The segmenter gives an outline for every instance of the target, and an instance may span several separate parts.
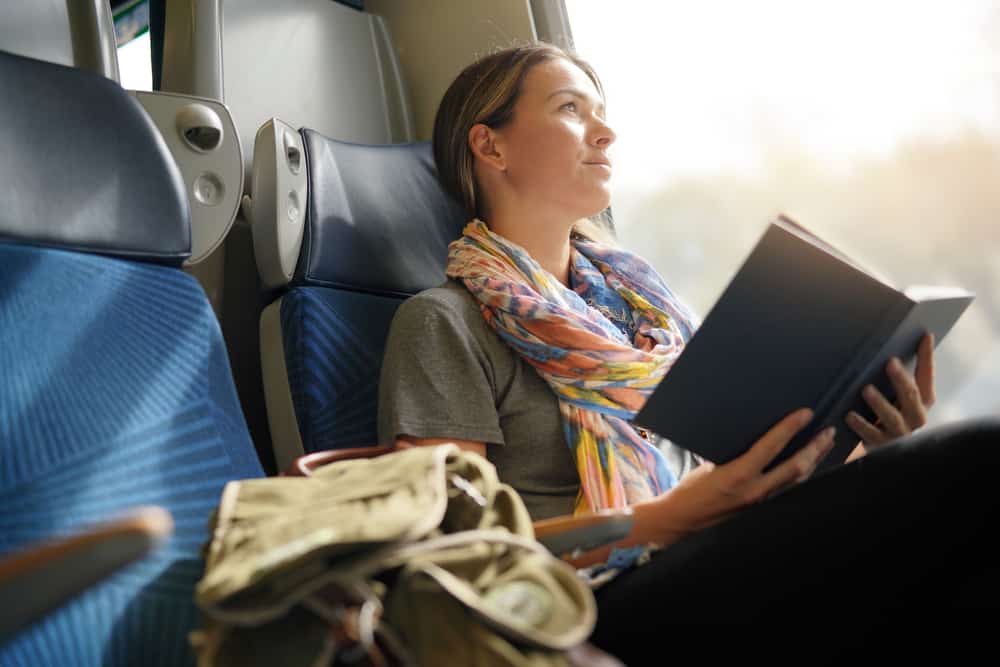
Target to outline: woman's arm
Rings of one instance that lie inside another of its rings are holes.
[[[607,560],[612,549],[645,544],[669,545],[692,533],[717,523],[739,511],[808,478],[833,445],[834,429],[826,429],[790,458],[769,471],[763,471],[798,432],[810,422],[811,410],[803,409],[789,414],[764,435],[743,455],[726,464],[717,466],[707,461],[684,477],[679,484],[660,496],[633,506],[634,518],[633,529],[625,539],[586,553],[569,561],[576,567],[583,567]]]
[[[486,445],[482,442],[455,439],[451,438],[418,438],[405,435],[401,435],[396,438],[395,445],[396,449],[404,449],[419,446],[434,446],[449,443],[455,444],[461,449],[475,453],[485,458],[486,456]]]
[[[574,566],[581,567],[606,560],[612,549],[654,543],[663,546],[671,544],[686,535],[716,523],[745,507],[809,477],[819,462],[829,451],[833,442],[833,429],[828,429],[816,436],[811,443],[772,470],[762,472],[799,430],[808,424],[812,416],[810,410],[797,410],[782,420],[740,457],[724,465],[703,464],[683,478],[680,484],[660,496],[633,506],[633,527],[626,538],[569,560]],[[453,442],[463,449],[485,455],[485,443],[441,438],[415,438],[401,435],[396,442],[397,447],[427,446]]]

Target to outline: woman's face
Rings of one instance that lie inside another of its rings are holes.
[[[589,216],[604,210],[610,203],[612,169],[608,150],[615,140],[615,134],[605,121],[603,101],[591,79],[572,62],[559,58],[536,65],[526,75],[510,122],[497,130],[498,145],[506,159],[506,177],[520,199],[575,219]]]

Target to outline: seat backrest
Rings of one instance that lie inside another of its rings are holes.
[[[201,286],[179,268],[191,252],[190,210],[181,176],[159,132],[139,104],[113,81],[87,72],[0,52],[0,89],[14,91],[0,109],[0,303],[0,517],[0,555],[49,537],[71,533],[138,505],[161,505],[174,516],[175,535],[165,547],[88,591],[0,647],[0,665],[74,664],[174,665],[194,662],[186,634],[199,622],[192,591],[202,569],[200,550],[208,540],[207,523],[227,480],[262,475],[237,399],[218,325]]]
[[[188,195],[192,218],[192,252],[185,265],[192,266],[206,258],[224,239],[236,215],[243,186],[243,157],[236,126],[227,108],[219,102],[183,95],[138,91],[131,91],[157,126],[188,184]],[[116,44],[118,28],[131,23],[131,30],[144,29],[148,20],[148,4],[127,0],[34,0],[30,2],[6,2],[0,23],[0,51],[95,72],[116,82],[120,81]],[[117,18],[113,16],[113,8],[124,10]]]
[[[399,64],[386,22],[371,12],[362,11],[358,0],[260,0],[179,2],[151,0],[152,36],[162,31],[162,39],[152,43],[154,61],[160,64],[154,75],[160,90],[222,100],[232,113],[243,147],[246,172],[249,176],[256,131],[268,118],[279,117],[298,127],[307,126],[340,140],[368,143],[408,142],[413,140],[412,115]],[[241,402],[267,471],[274,469],[270,454],[270,431],[264,406],[257,327],[266,299],[256,280],[250,226],[244,216],[238,216],[224,244],[198,267],[197,274],[218,309]]]
[[[439,187],[429,142],[395,145],[361,145],[336,141],[310,129],[301,130],[308,184],[305,228],[298,263],[288,289],[266,309],[261,319],[262,361],[269,416],[278,467],[283,470],[299,455],[321,450],[373,445],[376,441],[377,382],[388,327],[398,305],[409,295],[444,282],[448,243],[458,237],[466,220],[462,208]]]

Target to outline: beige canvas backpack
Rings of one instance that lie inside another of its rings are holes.
[[[310,477],[281,477],[230,482],[225,489],[213,522],[204,575],[196,590],[196,601],[205,614],[205,624],[191,637],[201,666],[371,664],[538,666],[571,664],[569,649],[583,645],[593,628],[597,613],[592,591],[573,570],[534,540],[530,517],[515,490],[499,481],[492,465],[482,457],[450,445],[407,449],[373,458],[342,461],[319,468]]]

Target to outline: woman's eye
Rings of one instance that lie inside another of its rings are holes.
[[[568,110],[572,112],[574,112],[577,110],[576,103],[574,102],[568,102],[561,106],[561,109]]]

